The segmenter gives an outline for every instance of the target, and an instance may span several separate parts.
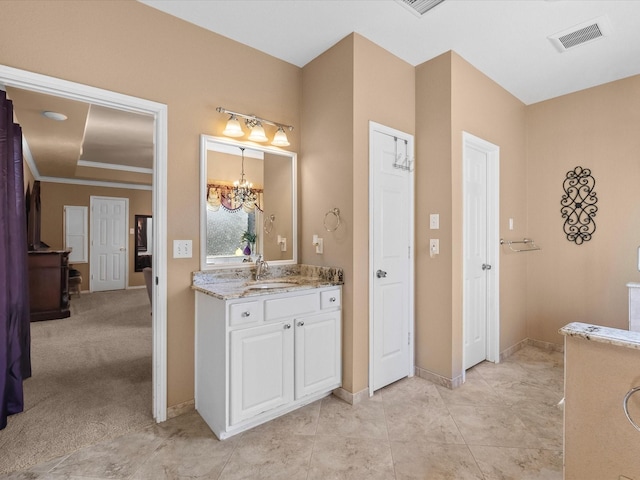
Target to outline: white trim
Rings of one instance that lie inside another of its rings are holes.
[[[70,250],[69,259],[68,257],[69,263],[75,264],[88,262],[88,239],[89,235],[88,218],[88,206],[83,206],[63,205],[63,246],[65,250]],[[72,217],[78,218],[79,214],[82,221],[82,230],[81,234],[75,233],[71,235],[68,232],[69,224]],[[80,259],[76,257],[77,251],[72,250],[72,246],[69,245],[69,239],[71,236],[76,237],[81,237],[82,241],[82,250]]]
[[[153,183],[153,213],[154,217],[153,228],[154,249],[153,266],[156,283],[153,289],[153,380],[153,415],[157,422],[166,421],[167,409],[167,277],[166,273],[167,269],[167,205],[166,201],[167,193],[167,105],[155,102],[93,87],[11,67],[0,65],[0,84],[65,98],[72,99],[112,108],[154,116],[154,135],[155,139]]]
[[[25,137],[23,135],[22,140],[23,154],[30,169],[31,173],[35,180],[40,180],[40,175],[34,160],[32,153],[29,147]]]
[[[500,359],[500,274],[499,224],[500,204],[500,147],[464,131],[462,131],[462,154],[463,172],[466,167],[467,160],[465,156],[466,147],[471,146],[487,154],[487,201],[488,205],[487,218],[487,263],[492,266],[492,274],[487,276],[488,301],[487,306],[487,342],[486,359],[492,362],[499,363]],[[464,355],[464,329],[465,321],[463,317],[462,353],[463,351],[462,365],[465,366]],[[463,218],[463,232],[466,228],[466,218]],[[463,303],[465,298],[464,286],[463,288]],[[463,378],[465,371],[463,366]]]
[[[133,172],[138,173],[149,174],[153,174],[153,169],[149,168],[131,166],[125,165],[106,163],[102,162],[98,162],[81,159],[77,161],[77,166],[87,167],[121,171]]]
[[[44,182],[66,184],[103,187],[112,188],[119,188],[135,190],[144,190],[149,191],[153,190],[153,185],[145,185],[125,183],[108,182],[91,180],[73,179],[58,177],[54,177],[38,176],[37,180]]]
[[[414,230],[415,226],[415,181],[414,168],[409,173],[411,181],[409,183],[409,239],[410,259],[409,263],[408,314],[408,332],[410,337],[408,357],[407,374],[411,378],[415,372],[415,260]],[[374,164],[372,160],[373,150],[373,132],[375,131],[408,141],[408,149],[415,163],[414,136],[369,120],[369,219],[374,218],[374,211],[373,194]],[[373,223],[370,219],[369,224],[369,356],[369,395],[373,396],[374,375],[373,368],[374,362],[373,353],[374,349],[373,330],[373,317],[374,305],[373,290],[374,286],[373,229]]]

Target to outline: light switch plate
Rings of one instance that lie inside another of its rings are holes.
[[[173,245],[173,258],[192,258],[192,240],[174,240]]]
[[[433,259],[434,256],[439,254],[439,239],[430,239],[429,244],[429,249],[430,255]]]
[[[439,214],[430,214],[430,229],[439,229]]]

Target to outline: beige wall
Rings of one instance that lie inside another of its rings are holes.
[[[451,379],[461,373],[462,323],[461,312],[462,130],[501,146],[500,232],[506,238],[533,237],[543,248],[542,252],[515,254],[501,250],[501,351],[528,337],[559,343],[556,330],[574,318],[620,326],[626,321],[626,281],[638,281],[635,250],[640,237],[636,196],[640,165],[634,159],[638,149],[640,80],[636,77],[528,107],[452,52],[414,68],[355,33],[349,36],[301,69],[132,1],[114,2],[4,1],[0,21],[0,63],[167,104],[169,113],[168,164],[168,246],[175,239],[193,239],[194,252],[199,252],[199,134],[220,135],[228,117],[214,111],[219,105],[297,126],[289,135],[291,151],[299,151],[299,242],[301,263],[344,267],[343,388],[355,393],[368,387],[368,128],[369,119],[409,133],[419,132],[416,141],[416,364]],[[190,288],[190,273],[199,268],[198,254],[191,259],[168,259],[168,405],[175,405],[193,399],[193,294]],[[589,166],[596,176],[599,196],[598,229],[593,241],[578,247],[563,239],[559,214],[560,187],[565,173],[577,165]],[[428,213],[441,213],[441,255],[432,260],[428,255]],[[340,207],[342,223],[337,232],[324,232],[323,222],[326,211]],[[310,240],[313,233],[324,236],[326,253],[317,256]],[[515,231],[507,231],[506,219],[514,217]]]
[[[62,249],[64,245],[64,229],[63,225],[65,205],[90,207],[90,196],[96,196],[125,198],[129,199],[129,215],[127,231],[129,246],[128,271],[128,286],[141,286],[145,284],[142,272],[135,272],[134,257],[135,236],[128,233],[130,228],[135,228],[135,215],[151,215],[152,205],[151,191],[101,187],[94,187],[45,182],[41,182],[41,239],[53,249]],[[73,267],[80,271],[83,279],[82,290],[89,290],[89,263],[73,263]],[[92,226],[89,222],[89,233]],[[89,244],[89,253],[92,248]],[[89,212],[89,221],[91,216]]]
[[[302,262],[343,267],[345,271],[345,282],[343,294],[343,388],[355,393],[368,388],[369,300],[368,296],[369,252],[368,180],[369,176],[369,120],[414,134],[414,68],[359,35],[353,33],[303,68],[303,147],[301,165],[301,183],[302,201],[301,228]],[[326,212],[336,207],[340,209],[341,225],[336,232],[326,232],[323,223]],[[317,255],[310,242],[313,233],[324,237],[324,255]]]
[[[527,321],[529,337],[558,344],[563,342],[557,330],[569,322],[578,321],[626,329],[628,325],[628,291],[625,283],[640,281],[637,250],[640,240],[640,164],[638,158],[640,140],[640,75],[536,104],[527,108],[527,147],[528,167],[527,176],[528,234],[542,247],[542,251],[528,255],[527,274]],[[566,173],[577,166],[589,168],[595,178],[599,209],[595,218],[596,230],[591,241],[578,245],[565,239],[559,201],[564,192],[562,186]]]
[[[169,247],[175,239],[192,239],[195,256],[191,259],[168,259],[168,405],[172,406],[193,399],[194,391],[193,329],[194,305],[193,293],[190,288],[191,272],[199,268],[199,134],[221,135],[228,116],[216,113],[215,108],[221,106],[275,120],[286,124],[299,125],[301,69],[133,1],[109,2],[4,1],[0,18],[0,64],[36,72],[168,104],[168,209],[167,240]],[[297,129],[288,133],[292,151],[299,151],[299,134]]]
[[[302,68],[302,148],[299,164],[300,180],[300,209],[299,222],[301,263],[340,267],[344,268],[345,282],[343,289],[343,388],[353,393],[354,377],[358,376],[352,359],[354,329],[353,320],[353,209],[352,199],[353,173],[353,65],[354,59],[353,38],[352,34]],[[326,232],[323,223],[325,213],[335,207],[340,208],[342,222],[340,228],[332,233]],[[317,255],[311,241],[314,233],[324,238],[324,255]]]
[[[640,458],[637,447],[639,433],[627,420],[622,407],[623,398],[630,389],[640,385],[640,352],[636,349],[595,342],[577,337],[566,337],[565,350],[565,436],[564,440],[565,480],[583,480],[587,479],[618,480],[621,474],[630,479],[640,478]],[[635,422],[640,422],[640,394],[634,394],[629,401],[629,411]]]
[[[293,212],[291,200],[292,196],[291,189],[292,185],[291,166],[291,158],[272,154],[265,154],[264,183],[264,211],[263,222],[268,221],[269,215],[274,215],[275,219],[270,233],[268,235],[264,230],[263,225],[259,225],[257,229],[263,241],[263,252],[265,260],[291,260],[293,256],[293,249],[294,245],[292,216]],[[282,251],[277,241],[278,234],[286,239],[286,251]]]
[[[417,251],[416,268],[416,294],[417,366],[448,378],[456,378],[462,373],[462,131],[467,132],[500,146],[500,232],[506,239],[526,236],[526,203],[525,107],[522,103],[455,53],[448,52],[416,68],[416,129],[422,133],[417,139],[418,162],[416,168],[417,199],[416,212]],[[526,301],[525,256],[511,255],[503,249],[500,259],[500,320],[500,351],[526,338]],[[428,250],[428,236],[440,237],[440,255],[432,259]],[[440,231],[429,232],[429,213],[440,213]],[[507,231],[508,217],[514,218],[515,231]]]
[[[416,67],[416,131],[421,132],[416,138],[416,208],[415,226],[416,272],[415,316],[416,320],[416,366],[449,378],[452,378],[452,304],[451,295],[452,275],[451,234],[452,230],[451,215],[451,171],[451,91],[452,85],[451,54],[447,53]],[[437,212],[440,216],[440,228],[437,232],[440,240],[440,254],[432,259],[429,255],[429,225],[428,216]]]

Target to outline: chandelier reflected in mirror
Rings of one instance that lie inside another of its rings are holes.
[[[240,180],[236,180],[233,185],[232,196],[234,202],[238,204],[253,203],[257,200],[257,193],[252,188],[253,184],[245,179],[244,166],[244,147],[239,147],[241,151],[241,176]]]

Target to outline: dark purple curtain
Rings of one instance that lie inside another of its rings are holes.
[[[12,102],[6,98],[6,92],[0,90],[0,429],[6,428],[7,416],[23,411],[23,394],[22,381],[31,375],[30,354],[30,329],[28,285],[26,222],[26,210],[24,200],[24,186],[22,148],[22,134],[20,126],[14,123]]]

